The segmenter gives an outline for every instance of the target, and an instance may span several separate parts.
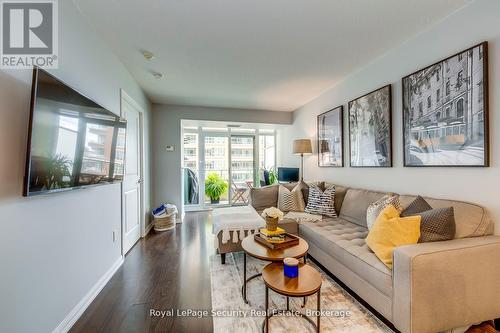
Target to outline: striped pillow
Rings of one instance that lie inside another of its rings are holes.
[[[279,185],[278,194],[278,209],[284,212],[294,211],[295,212],[304,212],[305,206],[300,184],[299,184],[293,188],[292,191],[281,185]]]
[[[330,186],[323,191],[316,185],[310,183],[309,188],[309,193],[308,202],[305,211],[306,213],[323,215],[336,218],[337,216],[335,209],[334,203],[335,193],[335,185]]]

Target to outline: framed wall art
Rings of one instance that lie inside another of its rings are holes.
[[[349,119],[350,161],[351,167],[392,167],[392,133],[391,135],[392,123],[391,85],[387,85],[360,97],[348,103]]]
[[[436,63],[407,76],[402,79],[403,95],[403,121],[404,165],[411,167],[426,167],[476,166],[485,167],[489,165],[488,116],[488,72],[487,41]]]
[[[344,167],[343,158],[343,106],[339,106],[317,116],[317,131],[318,153],[318,165],[321,167]]]

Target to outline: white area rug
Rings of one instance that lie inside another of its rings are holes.
[[[210,262],[211,266],[211,284],[212,310],[217,311],[221,314],[213,317],[214,332],[218,333],[227,332],[261,332],[261,326],[264,319],[265,306],[265,286],[260,276],[248,282],[247,297],[249,304],[245,304],[242,299],[241,290],[243,278],[243,253],[226,254],[226,264],[222,266],[219,255],[213,255]],[[321,273],[323,280],[321,292],[321,309],[329,311],[330,315],[321,317],[321,332],[394,332],[346,292],[325,273],[318,269]],[[288,316],[275,316],[270,319],[270,332],[315,332],[313,326],[303,318]],[[315,295],[309,297],[305,309],[301,308],[302,298],[290,298],[290,309],[297,310],[303,313],[308,309],[315,310],[317,300]],[[269,303],[270,309],[286,309],[286,298],[269,289]],[[247,277],[260,272],[267,263],[247,256]],[[309,260],[310,265],[317,267]],[[316,323],[316,317],[312,318]]]

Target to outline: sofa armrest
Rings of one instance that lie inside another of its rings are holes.
[[[396,248],[393,254],[393,321],[396,328],[403,332],[417,333],[422,332],[435,332],[442,331],[500,317],[500,236],[484,236],[486,237],[467,238],[448,241],[415,244]]]

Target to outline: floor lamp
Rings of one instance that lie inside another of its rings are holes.
[[[304,155],[307,155],[312,154],[312,149],[311,140],[309,139],[297,139],[299,140],[294,140],[293,145],[293,154],[302,156],[301,157],[301,180],[303,180],[304,176],[304,168],[303,159]]]

